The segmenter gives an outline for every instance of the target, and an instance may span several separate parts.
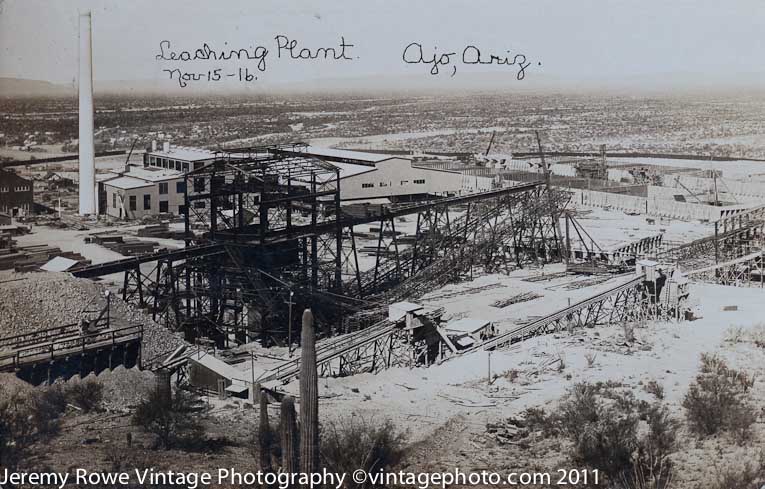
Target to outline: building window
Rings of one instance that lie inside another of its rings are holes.
[[[194,204],[194,208],[199,209],[203,209],[207,206],[206,205],[205,201],[195,201]]]
[[[185,181],[179,181],[177,182],[176,183],[176,193],[183,194],[181,193],[185,193],[186,188],[186,184]]]
[[[151,208],[151,195],[149,194],[144,194],[143,199],[143,209],[146,210],[150,210]]]
[[[179,205],[178,212],[179,215],[183,215],[186,214],[186,206],[184,205]]]
[[[182,171],[187,172],[189,171],[189,164],[185,162],[183,163],[182,164]]]
[[[149,159],[151,167],[152,166],[156,166],[156,157],[152,156]]]
[[[195,178],[194,181],[194,192],[200,192],[200,193],[205,191],[205,179],[203,178]]]
[[[362,186],[362,188],[373,188],[374,186],[374,184],[368,183],[363,183]]]
[[[117,208],[117,195],[118,194],[114,193],[112,195],[112,203],[113,208]]]
[[[425,179],[416,179],[415,181],[414,179],[414,184],[425,184]]]
[[[137,208],[137,199],[135,195],[131,195],[130,197],[129,195],[129,210],[131,211],[135,211]]]
[[[177,171],[181,171],[181,162],[179,161],[175,161],[175,168]]]
[[[198,162],[194,162],[194,170],[196,170],[203,167],[204,166],[204,162],[202,161],[196,161]]]
[[[160,213],[167,213],[168,211],[169,206],[168,205],[168,201],[160,201],[159,204],[159,209]]]
[[[159,183],[159,194],[164,195],[164,194],[168,194],[168,183],[166,182],[161,182],[163,183]]]

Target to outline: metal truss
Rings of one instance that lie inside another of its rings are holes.
[[[646,281],[645,276],[639,276],[620,285],[551,314],[505,333],[474,348],[491,349],[503,348],[535,336],[583,327],[593,327],[597,325],[637,322],[653,319],[663,319],[680,318],[685,306],[684,297],[674,297],[666,293],[655,294],[655,282]]]
[[[714,265],[690,271],[685,274],[689,277],[694,280],[710,283],[741,287],[765,287],[765,268],[764,264],[765,252],[761,250],[739,258]]]
[[[657,253],[656,258],[662,261],[678,263],[685,269],[690,270],[729,261],[755,252],[765,247],[765,205],[742,211],[734,211],[715,222],[715,229],[713,235],[706,237]]]

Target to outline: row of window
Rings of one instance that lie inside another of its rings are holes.
[[[362,183],[362,188],[374,188],[375,185],[372,183]],[[425,184],[425,179],[417,179],[413,180],[413,184]],[[390,184],[390,182],[380,182],[378,187],[388,187]],[[401,186],[409,184],[409,180],[403,180],[399,182]]]
[[[130,211],[137,211],[137,196],[131,194],[128,198],[128,207]],[[151,194],[143,194],[143,210],[151,210]],[[165,213],[169,211],[169,201],[159,201],[159,212]],[[117,193],[112,194],[112,207],[116,209],[118,207],[117,202]]]
[[[149,158],[149,165],[151,166],[169,169],[173,169],[178,171],[189,172],[189,163],[187,162],[151,156]]]
[[[14,193],[15,192],[25,192],[30,190],[30,186],[18,186],[13,188]],[[9,192],[9,187],[0,187],[0,193],[5,193]]]

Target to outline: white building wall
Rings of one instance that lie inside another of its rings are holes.
[[[356,200],[381,198],[419,194],[455,194],[460,191],[462,175],[458,172],[448,171],[414,167],[411,160],[400,158],[393,158],[377,163],[375,170],[347,177],[341,179],[341,200]]]
[[[184,202],[184,193],[177,191],[177,182],[184,182],[183,178],[160,182],[168,184],[168,194],[159,194],[159,182],[153,183],[149,186],[130,189],[121,189],[110,186],[108,181],[103,183],[106,194],[106,214],[115,218],[138,219],[148,215],[156,215],[160,213],[160,201],[168,201],[168,212],[176,215],[180,214],[180,209]],[[150,195],[150,209],[144,209],[144,195]],[[136,196],[136,210],[130,210],[130,196]],[[115,201],[116,194],[116,206],[114,205]]]

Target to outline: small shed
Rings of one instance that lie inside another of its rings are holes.
[[[466,348],[477,342],[483,341],[495,335],[496,331],[495,327],[492,322],[487,320],[474,318],[463,318],[458,320],[448,323],[443,329],[446,334],[454,345],[462,348]]]
[[[417,304],[403,301],[401,302],[397,302],[389,305],[389,309],[388,320],[395,323],[404,319],[406,320],[406,326],[408,330],[416,326],[415,325],[413,319],[424,311],[424,306]]]

